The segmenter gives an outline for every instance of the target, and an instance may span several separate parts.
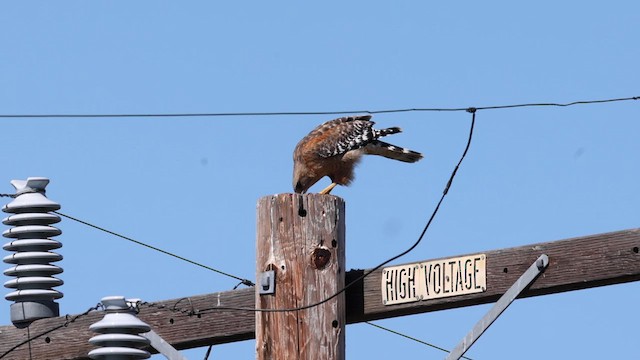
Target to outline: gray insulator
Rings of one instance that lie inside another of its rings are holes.
[[[15,289],[4,297],[8,300],[15,302],[11,306],[11,319],[16,327],[25,327],[37,319],[59,316],[59,306],[54,300],[62,298],[63,294],[53,288],[62,285],[63,281],[53,276],[63,272],[62,268],[50,263],[62,260],[62,256],[52,251],[61,247],[62,243],[50,238],[62,234],[59,229],[50,225],[60,222],[60,217],[49,212],[60,210],[60,205],[45,197],[45,188],[49,182],[47,178],[31,177],[26,180],[14,180],[10,182],[16,188],[16,196],[14,200],[2,207],[2,211],[13,214],[3,219],[2,223],[12,227],[2,233],[3,237],[13,239],[8,243],[4,244],[3,249],[14,253],[4,257],[3,262],[15,265],[4,271],[5,275],[16,278],[4,283],[4,287]]]
[[[91,350],[88,355],[91,359],[104,360],[121,360],[146,359],[150,357],[150,353],[142,348],[149,346],[150,342],[145,336],[138,335],[150,331],[150,327],[135,316],[135,308],[137,305],[136,301],[128,300],[121,296],[110,296],[102,299],[102,303],[105,309],[105,315],[103,319],[91,325],[90,330],[100,334],[93,337],[88,341],[92,344],[102,348]]]

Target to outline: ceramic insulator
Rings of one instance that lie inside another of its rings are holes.
[[[3,219],[2,223],[13,227],[3,232],[3,236],[12,240],[4,245],[4,249],[13,253],[3,258],[4,262],[14,266],[4,271],[5,275],[15,278],[4,283],[4,287],[15,289],[4,297],[8,300],[15,302],[11,306],[11,321],[18,327],[28,326],[32,321],[43,318],[59,316],[59,306],[54,300],[62,298],[63,294],[53,288],[62,285],[63,281],[53,276],[62,273],[64,269],[52,264],[63,259],[61,255],[51,251],[60,248],[63,244],[51,238],[62,233],[59,229],[50,225],[60,222],[60,217],[50,212],[60,210],[60,205],[48,199],[45,195],[45,188],[49,182],[48,178],[31,177],[26,180],[14,180],[10,182],[16,188],[16,196],[12,202],[3,206],[2,211],[13,214]]]
[[[105,315],[103,319],[91,325],[89,329],[100,334],[91,338],[89,342],[94,345],[102,347],[91,351],[87,354],[91,359],[102,360],[121,360],[146,359],[150,357],[150,353],[142,348],[149,346],[150,342],[145,336],[138,335],[150,331],[150,327],[145,323],[136,317],[135,313],[136,301],[132,300],[128,300],[121,296],[110,296],[102,299],[102,303],[105,309]]]

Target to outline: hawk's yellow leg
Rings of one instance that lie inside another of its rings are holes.
[[[333,189],[335,187],[339,184],[336,183],[333,183],[318,193],[321,194],[329,194]]]

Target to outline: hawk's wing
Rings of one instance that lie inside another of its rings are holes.
[[[363,116],[352,116],[335,119],[322,124],[312,131],[308,136],[308,140],[313,147],[313,152],[321,157],[326,158],[343,154],[351,150],[362,148],[375,139],[375,134],[372,128],[374,122],[369,120],[372,116],[367,115]]]

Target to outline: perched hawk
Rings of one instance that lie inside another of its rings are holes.
[[[293,174],[293,188],[296,193],[304,193],[313,185],[323,177],[328,176],[333,183],[319,193],[328,194],[337,185],[348,185],[354,178],[354,169],[362,155],[366,154],[383,156],[388,158],[410,163],[416,162],[422,158],[422,154],[417,152],[389,144],[378,139],[387,135],[398,133],[402,131],[398,126],[379,130],[373,128],[374,122],[370,121],[371,115],[343,117],[329,121],[319,126],[312,131],[297,144],[293,154],[294,165]]]

